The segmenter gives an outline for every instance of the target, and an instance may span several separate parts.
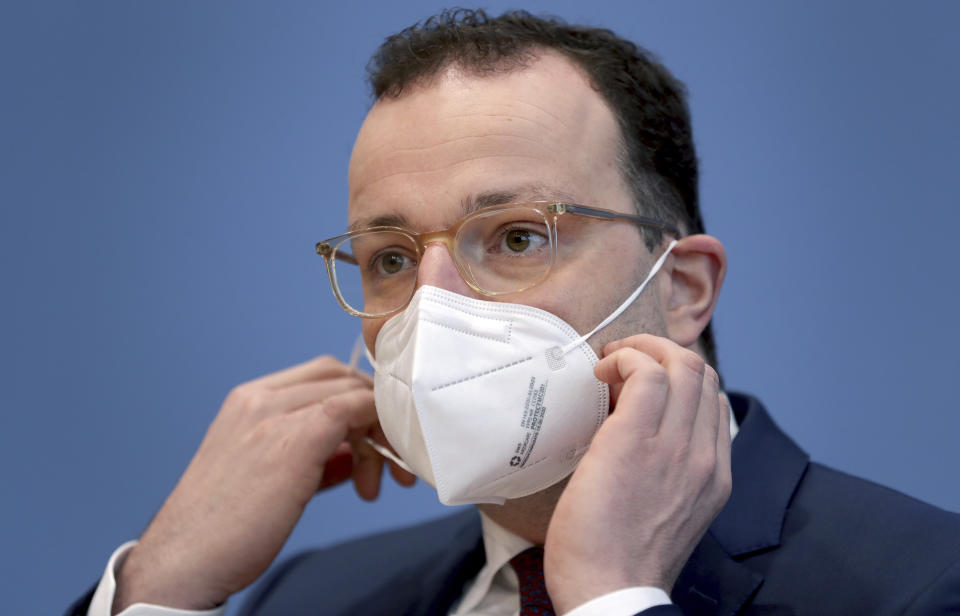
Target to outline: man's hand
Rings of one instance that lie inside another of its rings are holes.
[[[645,334],[607,344],[603,359],[594,367],[597,378],[611,385],[613,411],[594,438],[590,448],[564,490],[551,519],[545,544],[545,575],[550,595],[559,614],[605,593],[631,586],[653,586],[669,593],[686,560],[728,498],[731,489],[729,407],[720,392],[717,374],[696,354],[666,339]]]
[[[368,434],[385,443],[376,420],[371,378],[330,357],[321,357],[239,386],[230,392],[183,476],[122,566],[113,608],[115,613],[138,601],[185,609],[210,609],[259,577],[273,561],[317,490],[353,477],[358,494],[370,501],[378,496],[383,458],[360,439]],[[412,485],[414,477],[391,464],[392,475],[402,484]]]

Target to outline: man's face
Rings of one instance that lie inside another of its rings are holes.
[[[549,51],[524,69],[492,76],[474,77],[450,68],[429,85],[414,87],[399,98],[378,101],[365,120],[355,145],[349,169],[349,219],[350,225],[391,224],[422,232],[450,227],[480,202],[566,201],[634,214],[631,196],[625,187],[618,160],[619,129],[611,110],[569,61]],[[591,222],[570,216],[561,217],[558,259],[546,280],[531,290],[494,299],[531,305],[558,315],[582,333],[590,330],[613,310],[644,279],[654,259],[645,248],[639,230],[629,223]],[[664,326],[657,307],[655,283],[631,309],[590,341],[597,352],[608,341],[642,331],[663,334]],[[476,293],[462,280],[444,244],[429,244],[419,266],[418,284],[435,286],[470,297],[493,299]],[[387,319],[363,319],[363,333],[368,348],[374,351],[376,336]]]

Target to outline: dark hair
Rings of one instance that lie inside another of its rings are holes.
[[[398,98],[406,88],[431,81],[450,65],[478,75],[516,70],[525,66],[543,49],[558,51],[585,72],[593,87],[611,107],[622,132],[620,160],[626,185],[632,190],[637,211],[671,223],[692,234],[705,231],[698,203],[698,170],[685,87],[648,51],[606,29],[570,25],[555,17],[536,17],[525,11],[513,11],[491,18],[482,10],[454,9],[444,11],[387,38],[368,63],[367,70],[375,98]],[[712,329],[709,323],[700,338],[708,363],[717,366]],[[646,244],[651,251],[661,242],[660,233],[646,230]]]

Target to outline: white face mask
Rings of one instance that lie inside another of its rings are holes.
[[[404,311],[386,323],[376,338],[376,360],[366,353],[375,370],[375,402],[381,427],[400,459],[378,445],[378,450],[437,489],[442,504],[495,503],[536,493],[570,475],[609,412],[609,387],[595,378],[592,369],[599,359],[585,340],[614,320],[637,298],[662,265],[677,241],[673,241],[632,295],[592,331],[582,336],[561,318],[532,306],[471,299],[436,287],[421,286]]]

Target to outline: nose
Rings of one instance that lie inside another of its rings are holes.
[[[441,242],[432,242],[425,247],[418,268],[418,287],[427,285],[436,287],[465,296],[480,297],[477,293],[467,285],[460,273],[452,256],[446,246]]]

